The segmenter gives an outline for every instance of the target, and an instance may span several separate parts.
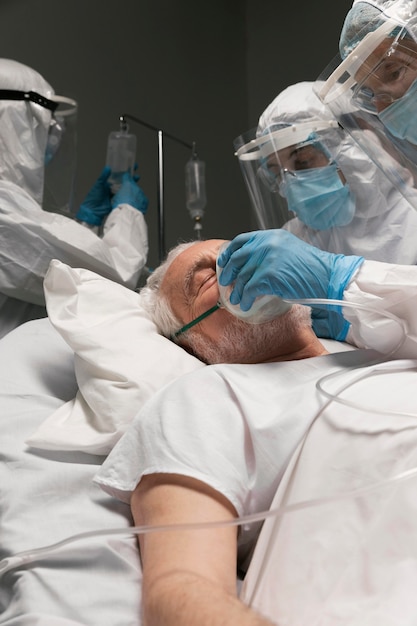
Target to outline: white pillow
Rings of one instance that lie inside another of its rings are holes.
[[[86,269],[75,269],[54,259],[49,267],[44,283],[48,314],[52,324],[75,353],[75,370],[79,391],[73,400],[64,404],[48,418],[26,442],[30,446],[44,449],[79,450],[95,454],[108,454],[143,404],[161,387],[182,375],[205,365],[203,363],[158,333],[156,327],[141,307],[139,294]]]

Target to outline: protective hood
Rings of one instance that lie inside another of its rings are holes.
[[[416,5],[415,0],[355,0],[345,19],[339,42],[339,48],[342,59],[346,58],[356,47],[366,34],[373,31],[383,24],[384,20],[391,18],[403,24],[409,20],[415,11]]]
[[[51,111],[44,107],[28,100],[23,101],[0,99],[0,179],[13,182],[26,191],[40,204],[42,205],[44,176],[44,161],[49,127],[52,115]],[[54,96],[54,91],[38,72],[16,61],[8,59],[0,59],[0,90],[33,91],[47,98]]]
[[[389,198],[392,188],[392,184],[349,135],[341,129],[337,132],[331,134],[327,144],[331,152],[331,156],[341,170],[350,188],[356,199],[356,206],[355,219],[368,218],[376,216],[382,216],[390,209]],[[268,127],[273,127],[276,123],[289,124],[320,120],[329,121],[336,121],[330,110],[317,97],[313,90],[314,82],[301,82],[287,88],[277,96],[260,117],[258,128],[258,133],[264,133]]]
[[[329,108],[318,99],[313,90],[314,82],[301,82],[287,88],[277,96],[260,117],[256,133],[258,138],[268,135],[268,129],[282,127],[282,133],[289,132],[291,126],[295,129],[310,123],[312,129],[327,125],[330,130],[326,132],[326,147],[342,174],[355,200],[355,210],[353,218],[349,224],[318,231],[308,226],[288,211],[285,200],[279,193],[269,193],[268,198],[258,175],[248,176],[247,163],[242,159],[240,163],[260,228],[285,227],[312,244],[332,252],[347,254],[360,254],[370,259],[408,264],[417,262],[417,213],[384,173],[366,154],[351,135],[338,126],[335,118]],[[272,133],[270,137],[277,137],[280,133]]]
[[[338,55],[321,74],[315,84],[315,91],[322,102],[328,106],[339,123],[352,137],[373,162],[377,164],[390,181],[403,195],[406,200],[417,210],[417,144],[415,138],[415,97],[406,98],[415,78],[415,60],[417,53],[417,0],[357,0],[347,15],[340,40],[343,59]]]

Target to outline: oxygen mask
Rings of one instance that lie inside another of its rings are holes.
[[[240,304],[232,304],[230,301],[230,295],[234,287],[234,282],[224,287],[220,283],[220,276],[223,268],[221,268],[216,261],[216,268],[219,292],[219,298],[221,306],[237,317],[248,323],[255,324],[259,324],[267,322],[286,313],[290,309],[292,305],[279,297],[274,295],[264,295],[257,297],[249,310],[245,311],[241,309]],[[218,257],[230,243],[230,242],[226,242],[220,247]]]

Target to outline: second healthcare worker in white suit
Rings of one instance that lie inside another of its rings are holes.
[[[9,59],[0,59],[0,327],[0,337],[24,322],[46,315],[43,287],[43,278],[52,259],[58,259],[71,266],[86,268],[131,288],[135,288],[146,261],[148,249],[147,228],[144,216],[148,201],[133,177],[128,176],[117,194],[111,198],[107,181],[110,171],[104,170],[81,206],[76,220],[61,214],[47,211],[42,207],[46,161],[52,159],[65,131],[65,117],[59,118],[60,98],[38,72],[25,65]],[[99,226],[104,221],[100,237],[91,227]]]
[[[253,204],[263,231],[241,235],[235,239],[220,265],[229,264],[221,279],[223,286],[234,282],[232,301],[247,311],[257,296],[274,294],[286,298],[315,298],[344,300],[390,312],[411,323],[406,346],[401,350],[401,355],[416,356],[417,344],[413,310],[415,273],[407,271],[407,266],[417,264],[417,211],[381,168],[376,166],[350,135],[339,126],[331,110],[320,102],[313,91],[313,83],[303,82],[289,87],[277,96],[261,116],[257,129],[235,141],[236,151]],[[342,318],[334,310],[313,308],[313,328],[318,336],[347,340],[357,345],[366,344],[381,350],[392,331],[387,332],[388,319],[368,319],[359,325],[355,320],[359,311],[345,307]],[[344,272],[329,281],[325,267],[330,271],[336,260],[346,259]],[[388,153],[384,153],[385,164],[388,169],[394,164],[398,173],[401,167]],[[402,174],[404,181],[410,178],[410,173],[403,167]],[[288,230],[298,238],[290,237],[276,226]],[[415,191],[410,183],[408,196]],[[364,128],[361,133],[374,132]],[[315,247],[306,246],[300,239]]]
[[[250,196],[255,199],[259,224],[265,228],[282,227],[318,248],[336,253],[362,255],[367,259],[404,264],[417,264],[417,212],[381,169],[375,165],[349,134],[339,126],[330,109],[321,102],[314,92],[312,82],[300,82],[285,89],[273,100],[260,117],[258,126],[253,132],[257,149],[241,140],[237,153]]]

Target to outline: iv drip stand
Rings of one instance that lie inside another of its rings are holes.
[[[161,262],[165,257],[166,253],[165,230],[165,216],[164,193],[164,163],[163,140],[164,131],[136,117],[129,114],[122,114],[119,119],[121,124],[126,124],[126,118],[157,132],[158,142],[158,186],[157,191],[158,225],[158,239],[159,261]],[[195,144],[191,144],[169,133],[165,132],[165,136],[190,149],[194,149]]]

